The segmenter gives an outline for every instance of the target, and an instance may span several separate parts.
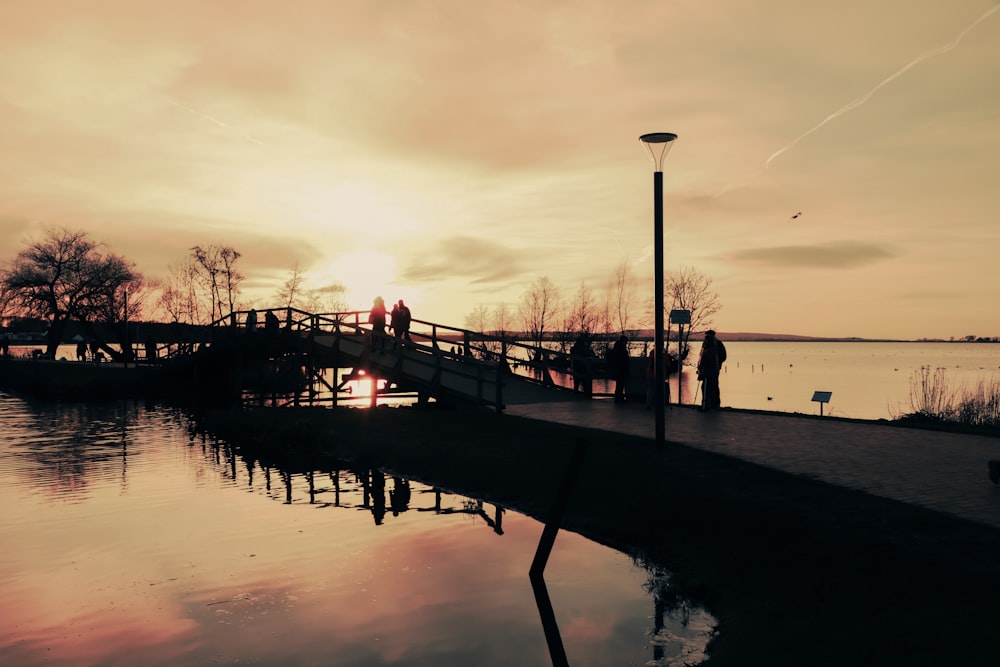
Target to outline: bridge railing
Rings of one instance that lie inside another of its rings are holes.
[[[553,378],[553,372],[572,373],[577,376],[589,379],[606,376],[605,360],[597,356],[579,357],[554,349],[539,346],[514,339],[509,333],[487,333],[416,319],[412,319],[410,334],[416,339],[421,339],[438,348],[446,345],[455,355],[497,364],[509,372],[515,373],[530,381],[550,386],[558,385]]]
[[[409,334],[412,340],[429,346],[437,351],[498,366],[511,372],[516,372],[528,380],[551,386],[557,385],[552,376],[553,371],[573,374],[588,379],[606,377],[605,361],[599,356],[579,357],[561,351],[535,345],[514,339],[509,333],[486,333],[414,318],[410,322]],[[358,310],[323,313],[312,313],[293,307],[258,309],[256,327],[267,331],[268,312],[273,315],[272,326],[305,333],[312,331],[370,333],[369,310]],[[235,311],[212,324],[237,329],[246,327],[246,318],[250,310]],[[388,336],[393,336],[391,315],[387,315]]]
[[[428,321],[412,320],[407,343],[409,349],[417,354],[407,356],[407,363],[429,367],[436,373],[441,370],[442,362],[449,359],[461,362],[450,366],[448,372],[451,377],[463,377],[473,382],[477,388],[477,398],[480,403],[502,409],[502,365],[499,359],[449,349],[448,344],[456,340],[455,332],[464,331]],[[326,313],[311,313],[292,307],[253,310],[254,318],[249,325],[247,320],[250,310],[235,311],[213,322],[212,326],[232,334],[246,333],[250,328],[265,334],[289,331],[305,336],[324,333],[372,336],[372,327],[368,321],[369,311],[346,311]],[[391,328],[386,334],[386,343],[391,344],[392,333]],[[476,346],[465,346],[469,350],[474,350]]]

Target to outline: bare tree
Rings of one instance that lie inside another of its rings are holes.
[[[536,347],[541,347],[546,331],[550,330],[552,322],[557,318],[560,304],[559,291],[556,285],[546,276],[539,276],[522,296],[519,306],[519,313],[523,328]]]
[[[691,317],[690,324],[682,331],[678,345],[679,359],[686,359],[690,350],[689,341],[692,331],[704,331],[711,328],[714,316],[718,313],[721,307],[717,293],[711,289],[712,279],[691,267],[683,267],[678,271],[669,273],[665,281],[664,292],[670,303],[670,309],[689,310]]]
[[[14,309],[13,296],[4,281],[0,280],[0,325],[7,326],[10,319],[14,317],[15,313]]]
[[[3,270],[1,279],[11,311],[23,317],[35,317],[49,321],[46,356],[54,357],[69,321],[89,323],[100,321],[114,324],[124,317],[124,304],[117,303],[127,286],[141,278],[131,262],[113,253],[102,254],[100,247],[83,232],[63,229],[50,230],[42,240],[30,244],[17,254],[10,266]],[[133,304],[136,313],[141,312],[141,299],[137,298]]]
[[[501,302],[493,310],[492,328],[494,332],[504,336],[511,334],[514,326],[514,314],[510,306],[507,302]]]
[[[601,318],[600,310],[591,290],[585,282],[581,282],[572,302],[566,304],[562,311],[563,318],[560,324],[560,329],[556,334],[561,351],[566,352],[573,341],[582,333],[592,334],[598,332]]]
[[[631,314],[636,298],[636,282],[630,266],[627,260],[623,260],[615,269],[614,280],[610,295],[609,311],[613,316],[619,334],[623,334],[632,327]]]
[[[289,277],[278,292],[277,297],[278,301],[286,307],[293,307],[301,300],[305,279],[302,273],[300,263],[296,262],[290,272]]]
[[[496,353],[499,346],[495,341],[485,338],[491,335],[490,330],[492,326],[493,318],[489,307],[484,304],[480,304],[473,309],[465,318],[465,327],[471,331],[482,334],[481,342],[483,350],[479,355],[472,353],[482,359],[487,359]]]
[[[232,247],[212,245],[204,247],[198,246],[191,247],[191,256],[195,270],[193,276],[199,299],[209,303],[210,321],[214,321],[223,314],[224,305],[228,306],[230,312],[236,310],[236,300],[243,277],[236,268],[236,262],[242,255]]]
[[[276,298],[286,308],[296,308],[310,313],[331,312],[340,312],[346,310],[346,287],[340,283],[333,283],[317,289],[306,288],[306,278],[303,274],[300,264],[296,262],[290,272],[289,277],[278,291]]]
[[[484,337],[481,342],[483,350],[482,359],[497,359],[501,356],[504,343],[510,341],[513,322],[513,317],[510,307],[505,301],[491,309],[482,303],[465,317],[465,325],[470,331],[482,333]]]
[[[581,282],[572,303],[566,306],[566,329],[575,333],[594,333],[599,320],[598,309],[591,290],[585,283]]]
[[[157,306],[174,322],[203,323],[207,316],[198,297],[197,276],[198,269],[191,258],[187,257],[182,262],[168,266],[169,276],[167,284],[163,289]]]
[[[240,290],[240,286],[244,277],[235,267],[237,260],[241,257],[240,253],[231,247],[223,247],[219,249],[219,255],[223,271],[222,276],[225,289],[229,312],[233,312],[237,309],[236,300]],[[219,314],[222,315],[221,308]]]
[[[173,321],[203,324],[214,321],[223,316],[228,308],[228,313],[237,310],[241,284],[244,277],[236,267],[241,254],[231,247],[214,245],[192,247],[189,255],[180,262],[169,267],[170,277],[161,294],[158,305]]]
[[[217,310],[221,311],[221,302],[219,288],[219,260],[217,250],[213,245],[206,249],[195,245],[191,250],[191,256],[193,260],[195,286],[201,288],[196,291],[207,292],[207,300],[209,304],[210,316],[210,321],[215,321]]]
[[[339,282],[335,282],[312,291],[310,292],[315,294],[319,304],[319,309],[324,312],[333,313],[343,312],[348,310],[346,295],[347,289],[345,285]]]
[[[472,331],[484,333],[488,330],[490,323],[490,309],[484,304],[480,304],[473,309],[469,314],[467,314],[464,321],[466,328]]]

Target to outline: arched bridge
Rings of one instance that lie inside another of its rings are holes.
[[[234,312],[212,324],[210,343],[199,352],[183,355],[203,375],[225,376],[242,390],[255,387],[255,380],[284,378],[288,383],[256,384],[261,393],[282,394],[285,402],[308,400],[330,400],[336,403],[350,380],[373,378],[372,405],[382,396],[404,392],[445,403],[482,405],[501,412],[506,405],[574,400],[574,392],[553,379],[560,371],[569,372],[571,360],[567,354],[518,342],[503,336],[490,335],[413,318],[408,341],[393,337],[391,330],[382,336],[371,331],[367,310],[317,314],[291,308],[254,311],[257,318],[248,324],[248,311]],[[595,357],[572,360],[575,373],[587,379],[604,377],[604,361]]]

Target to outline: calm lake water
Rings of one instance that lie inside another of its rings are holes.
[[[720,377],[722,406],[734,408],[819,415],[820,404],[811,400],[816,391],[831,392],[830,401],[823,405],[823,415],[861,419],[893,419],[913,411],[910,396],[911,378],[922,368],[943,369],[949,385],[954,390],[975,389],[980,382],[1000,382],[1000,344],[975,343],[791,342],[761,342],[725,341],[728,359]],[[696,405],[701,399],[695,368],[700,350],[700,343],[693,343],[688,363],[682,368],[680,393],[677,374],[670,377],[670,401]],[[595,381],[593,387],[596,393],[611,394],[615,388],[611,382]],[[554,380],[565,386],[572,386],[572,377],[558,374]],[[642,345],[636,344],[631,351],[634,358],[642,355]]]
[[[0,392],[0,619],[0,664],[22,667],[37,665],[178,666],[233,664],[325,666],[410,665],[552,665],[528,571],[543,525],[511,511],[371,470],[284,471],[235,455],[226,444],[202,440],[175,409],[132,402],[89,404],[34,402]],[[565,531],[560,532],[544,575],[559,633],[571,666],[692,664],[701,658],[715,621],[698,607],[656,614],[657,600],[669,586],[669,575],[648,570],[625,555]]]
[[[811,402],[815,391],[832,391],[831,401],[822,408],[825,415],[863,419],[891,419],[911,411],[910,396],[910,379],[923,367],[942,368],[952,388],[975,388],[980,381],[1000,380],[1000,344],[976,343],[787,342],[726,342],[728,357],[720,381],[723,406],[818,415],[819,403]],[[685,374],[684,397],[696,396],[698,391],[694,370],[688,367]],[[692,363],[696,363],[698,348],[692,351]],[[672,398],[676,399],[676,384],[672,389]]]

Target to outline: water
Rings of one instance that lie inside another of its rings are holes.
[[[194,435],[185,418],[173,409],[127,402],[100,404],[37,403],[0,393],[0,619],[0,664],[7,665],[324,665],[551,665],[539,612],[527,574],[543,526],[524,515],[374,471],[322,470],[285,471],[234,455],[224,443],[207,442]],[[544,576],[570,665],[668,665],[699,660],[714,620],[699,608],[676,610],[656,634],[655,598],[670,579],[641,567],[624,555],[563,530],[559,535]]]
[[[914,373],[924,367],[944,369],[950,386],[956,390],[976,388],[979,382],[1000,381],[1000,345],[979,343],[791,342],[763,342],[725,341],[728,359],[723,368],[720,383],[723,407],[819,415],[820,404],[811,400],[816,391],[832,392],[831,400],[822,406],[824,415],[862,419],[894,419],[914,410],[910,400],[910,383]],[[676,373],[669,380],[671,403],[697,404],[702,399],[695,369],[701,343],[693,343],[689,359],[682,371],[680,392]],[[593,386],[594,393],[606,395],[613,393],[614,382],[595,379]],[[554,373],[554,380],[563,386],[572,387],[572,378],[566,374]],[[632,351],[634,357],[641,355],[642,345],[635,344]]]
[[[831,391],[830,403],[823,406],[823,414],[861,419],[891,419],[911,411],[910,384],[913,374],[925,366],[944,369],[951,387],[974,389],[981,380],[1000,379],[1000,345],[979,343],[917,343],[847,342],[725,342],[728,358],[720,378],[723,406],[819,415],[820,404],[812,401],[814,391]],[[686,368],[684,396],[693,397],[699,393],[693,368]],[[692,351],[692,363],[696,363],[698,347]],[[676,400],[676,383],[671,395]]]
[[[761,342],[725,341],[728,357],[720,379],[723,407],[819,415],[821,404],[811,401],[815,391],[832,391],[831,401],[822,405],[824,415],[861,419],[893,419],[914,410],[909,396],[912,376],[923,367],[944,369],[950,386],[955,389],[974,389],[979,382],[1000,381],[1000,344],[924,342]],[[670,400],[692,404],[700,401],[699,385],[694,368],[701,347],[697,341],[683,370],[680,393],[676,375],[670,378]],[[370,404],[371,382],[363,380],[348,383],[349,394],[340,398],[342,405],[365,406]],[[407,405],[417,401],[414,395],[379,397],[379,405]],[[593,389],[600,394],[612,394],[613,382],[594,380]],[[572,377],[553,372],[555,382],[571,388]],[[74,346],[60,346],[59,356],[74,359]],[[632,354],[638,357],[643,346],[634,344]],[[28,353],[30,348],[11,348],[16,353]]]

